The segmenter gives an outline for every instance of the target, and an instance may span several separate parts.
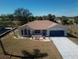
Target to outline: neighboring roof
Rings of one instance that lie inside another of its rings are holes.
[[[47,29],[56,25],[57,25],[57,23],[47,20],[37,20],[30,22],[24,25],[25,26],[27,26],[33,29],[40,30]]]

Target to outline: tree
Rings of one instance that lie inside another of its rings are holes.
[[[66,16],[62,16],[62,24],[65,24],[63,25],[68,24],[68,18]]]
[[[28,9],[20,8],[19,8],[15,10],[14,15],[16,19],[14,20],[21,21],[22,21],[22,24],[20,25],[24,25],[23,24],[28,22],[30,20],[28,18],[33,15],[32,14]]]
[[[43,20],[48,20],[48,17],[46,16],[42,16]]]
[[[74,19],[74,23],[78,24],[78,16],[75,16]]]
[[[7,15],[8,21],[13,21],[14,19],[14,18],[13,14],[9,14]]]
[[[56,16],[54,15],[52,15],[52,19],[55,21]]]
[[[48,20],[56,22],[55,21],[55,15],[49,14],[48,15]]]
[[[7,16],[5,15],[1,15],[1,21],[7,21]]]
[[[29,23],[30,22],[35,20],[35,17],[33,16],[31,16],[27,19],[29,19]]]
[[[42,16],[39,16],[37,20],[43,20]]]
[[[15,10],[14,15],[16,16],[27,17],[31,16],[32,14],[28,9],[20,8],[19,8]]]
[[[0,25],[5,27],[6,26],[11,26],[12,23],[11,23],[13,19],[14,18],[12,14],[8,14],[10,15],[1,15]]]
[[[35,20],[43,20],[43,17],[41,16],[35,16]]]
[[[71,24],[70,25],[74,23],[73,20],[69,20],[68,19],[67,24]]]

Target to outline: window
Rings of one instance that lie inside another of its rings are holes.
[[[47,30],[43,30],[42,33],[43,36],[46,36],[47,34]]]
[[[21,30],[21,34],[23,35],[23,30]]]
[[[27,35],[28,34],[27,29],[24,29],[24,35]]]
[[[40,30],[36,30],[35,29],[34,34],[40,34],[41,33]]]
[[[40,30],[35,30],[35,33],[40,33]]]
[[[27,36],[31,35],[30,32],[30,30],[25,29],[23,30],[22,28],[21,33],[23,36]]]
[[[30,35],[30,30],[27,30],[29,35]]]
[[[24,35],[30,35],[30,30],[24,29]]]

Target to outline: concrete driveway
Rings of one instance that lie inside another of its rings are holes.
[[[50,39],[56,46],[61,55],[62,55],[63,59],[78,59],[78,46],[71,41],[66,37],[50,37]]]

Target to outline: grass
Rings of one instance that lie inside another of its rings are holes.
[[[2,43],[3,43],[4,47],[5,48],[6,52],[10,54],[13,54],[13,55],[18,55],[18,56],[27,56],[29,53],[31,55],[35,54],[35,52],[38,53],[36,54],[37,55],[37,54],[41,54],[42,53],[42,54],[45,54],[43,57],[38,58],[39,59],[41,58],[41,59],[62,59],[62,57],[53,43],[50,42],[43,42],[43,41],[33,41],[33,40],[28,40],[28,39],[27,40],[24,40],[24,39],[14,39],[12,34],[7,35],[5,38],[3,38]],[[13,57],[11,59],[22,59],[22,58]],[[2,50],[0,49],[0,52],[2,54]],[[23,50],[25,53],[23,53]],[[37,51],[37,52],[36,51]],[[26,55],[25,55],[26,54]],[[46,55],[46,56],[45,56]]]

